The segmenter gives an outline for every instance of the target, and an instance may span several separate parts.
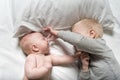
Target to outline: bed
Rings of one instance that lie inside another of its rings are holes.
[[[2,0],[0,3],[0,35],[1,33],[0,40],[0,80],[22,80],[24,73],[24,68],[25,56],[21,49],[19,48],[18,43],[18,39],[13,37],[16,32],[17,28],[18,29],[17,25],[15,25],[15,23],[19,23],[19,18],[21,18],[21,14],[23,14],[23,12],[26,6],[29,5],[32,0]],[[106,41],[108,45],[113,51],[115,54],[115,56],[119,63],[120,63],[120,53],[119,51],[120,47],[119,43],[120,45],[120,19],[119,21],[120,15],[118,11],[120,10],[120,5],[119,7],[120,1],[118,0],[114,0],[116,1],[111,0],[107,1],[108,0],[103,0],[107,3],[105,4],[109,6],[112,8],[107,7],[106,9],[109,9],[110,14],[113,14],[113,18],[109,17],[107,18],[110,19],[114,19],[114,25],[113,25],[108,28],[110,29],[105,30],[104,38]],[[73,65],[62,66],[58,66],[53,68],[52,75],[53,80],[77,80],[77,76],[78,70],[76,66],[77,65],[71,64]],[[58,53],[60,55],[65,53],[59,45],[54,45],[54,42],[51,48],[51,52],[54,54]],[[76,16],[72,16],[72,19],[73,17],[74,21],[69,21],[69,23],[67,22],[63,25],[66,26],[68,28],[75,22],[79,20],[80,19]],[[62,41],[60,41],[64,43],[63,44],[67,45],[66,48],[67,48],[69,53],[72,54],[73,54],[74,50],[69,52],[69,50],[72,50],[73,48],[71,45]],[[75,3],[74,5],[74,2],[79,3],[76,1],[81,1],[79,0],[70,0],[70,3],[68,4],[72,4],[72,9],[73,5],[76,7],[77,7]],[[61,0],[62,4],[65,1],[65,3],[68,3],[68,0],[64,1],[66,0]],[[38,30],[38,28],[29,28],[28,26],[29,29]],[[105,24],[104,28],[106,29],[106,26],[109,26]],[[41,0],[42,2],[47,1],[45,0]],[[61,29],[61,26],[59,26],[58,29]],[[101,22],[104,24],[101,19],[100,22]],[[18,31],[19,35],[21,31],[20,32]],[[48,1],[52,1],[54,0],[50,0]],[[63,6],[65,5],[60,4]],[[80,17],[83,18],[83,17],[84,16]],[[63,19],[64,21],[66,20],[64,19]],[[63,28],[66,29],[66,27]],[[24,29],[23,27],[22,31]],[[34,0],[37,1],[39,0]],[[90,0],[85,0],[88,1]],[[72,10],[67,10],[70,11]],[[63,14],[66,15],[68,14]],[[56,16],[58,15],[53,15]],[[104,17],[106,16],[101,16]],[[61,22],[60,25],[62,24]],[[81,14],[83,14],[82,12]],[[49,21],[48,22],[49,24]]]

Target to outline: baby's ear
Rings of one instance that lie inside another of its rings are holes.
[[[39,47],[38,46],[34,44],[33,46],[32,44],[32,51],[37,52],[39,51]]]
[[[96,32],[94,30],[90,30],[90,36],[91,38],[95,38],[96,36]]]

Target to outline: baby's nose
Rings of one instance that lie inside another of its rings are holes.
[[[48,38],[45,38],[45,41],[48,41]]]

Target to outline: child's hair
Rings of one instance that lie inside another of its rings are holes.
[[[100,38],[103,36],[103,28],[101,24],[96,20],[92,19],[84,19],[78,22],[73,25],[72,30],[75,29],[73,28],[77,26],[82,27],[78,25],[80,24],[84,24],[84,28],[85,27],[89,29],[93,29],[97,34],[97,36],[95,37]]]

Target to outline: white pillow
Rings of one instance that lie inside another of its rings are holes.
[[[106,30],[111,30],[113,27],[114,22],[114,18],[111,10],[109,4],[108,0],[81,0],[81,4],[79,8],[80,8],[80,16],[79,14],[80,18],[80,19],[89,18],[95,19],[99,21],[103,26],[103,29]]]
[[[92,18],[98,20],[103,26],[104,30],[108,29],[106,30],[112,29],[113,23],[114,23],[114,19],[111,11],[107,0],[31,0],[31,2],[27,8],[25,9],[21,19],[17,24],[16,27],[18,27],[18,28],[15,33],[15,37],[18,37],[23,35],[27,33],[31,30],[36,31],[40,31],[43,27],[50,26],[51,26],[56,29],[70,29],[71,26],[78,21],[85,18]]]

